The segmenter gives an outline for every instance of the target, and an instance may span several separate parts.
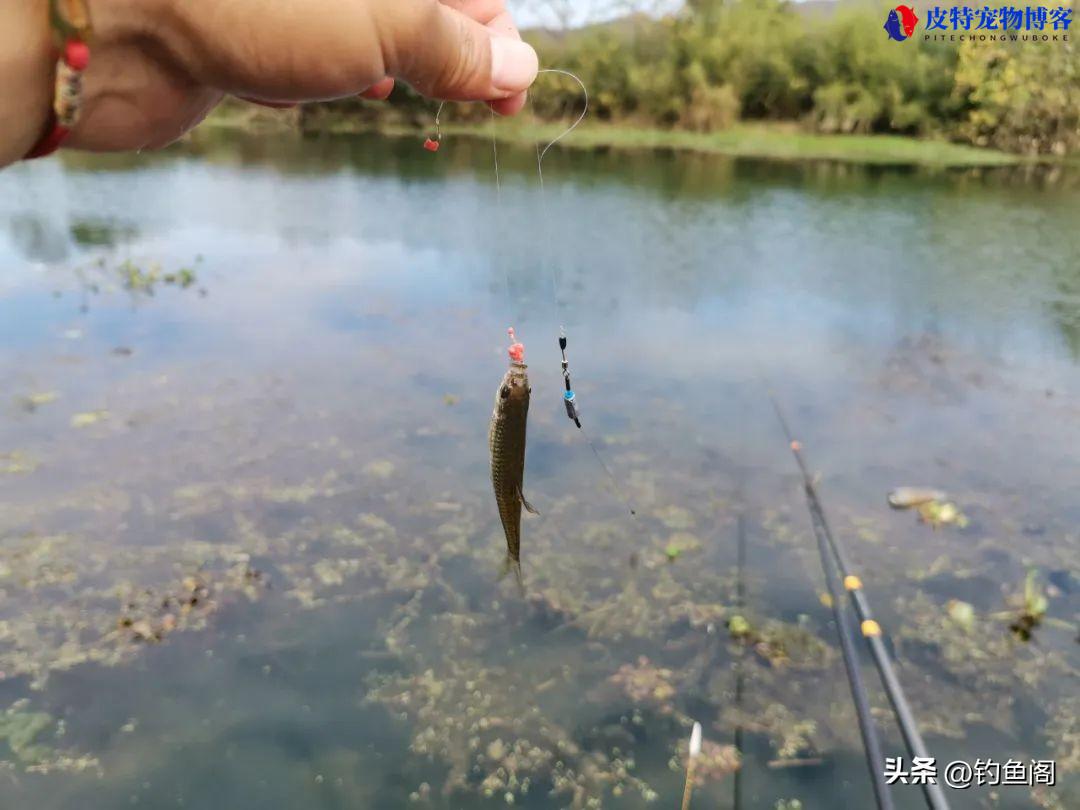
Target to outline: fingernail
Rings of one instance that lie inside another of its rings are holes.
[[[491,81],[493,86],[501,92],[514,93],[527,89],[535,79],[538,71],[538,56],[530,45],[515,38],[505,37],[491,37],[492,59]]]

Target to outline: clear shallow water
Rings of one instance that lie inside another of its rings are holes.
[[[747,162],[660,153],[559,153],[546,163],[547,206],[541,205],[528,150],[501,150],[502,192],[494,187],[489,143],[454,141],[433,157],[411,141],[206,138],[167,155],[19,165],[0,176],[0,448],[0,700],[24,730],[40,715],[33,750],[9,738],[0,796],[5,807],[382,807],[491,805],[566,806],[599,797],[607,807],[638,807],[649,789],[668,807],[681,795],[681,775],[668,767],[690,715],[704,722],[707,740],[728,745],[738,724],[748,729],[742,783],[747,807],[798,797],[805,807],[870,806],[870,795],[798,477],[764,393],[771,382],[806,446],[835,529],[861,568],[877,613],[896,638],[899,672],[933,747],[943,758],[1076,757],[1076,630],[1041,627],[1035,646],[1012,642],[1004,617],[1029,565],[1051,586],[1050,615],[1075,623],[1080,606],[1075,460],[1080,344],[1080,191],[1074,177],[959,174]],[[524,520],[525,597],[499,575],[504,546],[488,484],[485,432],[511,323],[525,343],[534,388],[525,489],[543,516]],[[743,514],[748,543],[747,610],[764,646],[748,652],[743,707],[733,697],[738,646],[722,641],[734,605],[737,515]],[[885,492],[903,483],[947,488],[972,523],[934,531],[885,505]],[[563,416],[557,345],[562,323],[587,427],[640,516],[631,521],[588,448]],[[119,267],[126,262],[195,271],[189,289],[159,284],[152,296],[123,289]],[[954,807],[1033,807],[1028,789],[954,793]],[[948,599],[971,602],[978,622],[969,633],[948,620]],[[731,806],[731,776],[698,792],[708,806]],[[1076,803],[1076,774],[1060,773],[1062,807]],[[823,759],[819,765],[776,770],[767,763],[790,757]],[[143,620],[157,633],[171,617],[161,644],[135,640]],[[917,787],[897,793],[899,807],[920,807]],[[895,728],[883,722],[889,751],[901,750]]]

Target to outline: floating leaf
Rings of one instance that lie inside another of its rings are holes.
[[[75,414],[71,420],[71,426],[75,428],[83,428],[88,427],[108,419],[110,415],[107,410],[98,410],[94,411]]]
[[[54,392],[36,392],[19,398],[18,403],[26,412],[34,412],[40,407],[55,401],[59,396]]]
[[[0,474],[6,474],[13,475],[31,472],[37,468],[37,462],[32,459],[22,452],[17,450],[6,453],[0,453]]]
[[[954,503],[946,501],[935,501],[926,502],[918,506],[918,512],[921,520],[935,528],[944,525],[955,525],[959,528],[965,528],[968,524],[968,519]]]

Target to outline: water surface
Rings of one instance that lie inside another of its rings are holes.
[[[160,156],[59,159],[14,167],[0,177],[0,705],[0,805],[16,807],[319,808],[504,806],[674,806],[682,792],[679,746],[692,716],[721,747],[744,729],[743,806],[869,807],[872,799],[799,478],[766,396],[775,389],[807,451],[832,521],[893,641],[899,672],[933,749],[941,758],[1058,758],[1058,799],[1023,788],[953,792],[954,807],[1077,806],[1079,760],[1076,628],[1046,624],[1027,645],[1011,636],[1007,613],[1033,566],[1056,619],[1075,623],[1080,607],[1075,451],[1080,444],[1080,183],[1069,173],[958,173],[745,161],[658,152],[552,152],[540,195],[529,149],[502,149],[496,188],[489,142],[454,140],[433,156],[412,140],[203,137]],[[504,546],[487,475],[486,430],[511,324],[525,344],[533,390],[525,492],[543,514],[523,526],[524,596],[500,573]],[[885,493],[903,484],[946,488],[971,522],[935,530],[886,506]],[[615,476],[618,492],[563,412],[557,337],[563,326],[586,429]],[[864,662],[889,753],[903,752],[869,661]],[[700,788],[702,806],[732,807],[731,775]],[[747,541],[746,608],[736,608],[739,527]],[[725,623],[736,613],[749,618],[757,645],[731,642]],[[139,286],[157,267],[159,276],[190,268],[194,283]],[[950,599],[973,605],[973,627],[950,620]],[[921,807],[918,787],[898,790],[898,807]]]

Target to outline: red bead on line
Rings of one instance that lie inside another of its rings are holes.
[[[508,354],[512,362],[523,363],[524,355],[524,348],[523,344],[517,341],[514,329],[511,326],[507,331],[512,344],[508,350]]]
[[[427,138],[424,143],[424,148],[428,151],[433,152],[437,152],[440,146],[439,141],[429,138]]]
[[[90,51],[89,47],[86,43],[79,40],[70,40],[65,44],[64,51],[64,61],[69,67],[78,72],[82,72],[87,68],[90,58]]]

